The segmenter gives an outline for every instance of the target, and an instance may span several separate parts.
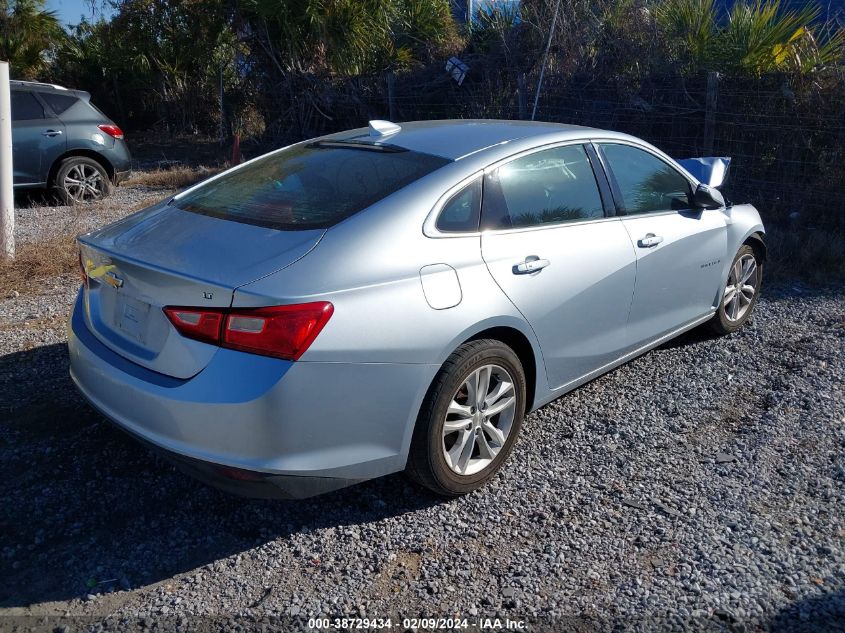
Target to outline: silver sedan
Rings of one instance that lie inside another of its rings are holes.
[[[599,375],[700,324],[726,335],[746,323],[758,298],[765,253],[762,221],[752,205],[727,203],[718,190],[728,160],[704,158],[678,162],[639,139],[613,132],[565,125],[504,121],[438,121],[397,124],[375,120],[370,126],[292,145],[245,163],[121,221],[80,237],[83,282],[70,323],[71,376],[85,397],[109,419],[201,479],[230,491],[253,496],[304,497],[401,470],[444,496],[471,492],[493,477],[511,451],[526,414]]]

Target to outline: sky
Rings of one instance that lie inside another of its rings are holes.
[[[60,22],[64,25],[80,23],[81,16],[85,16],[90,22],[92,19],[92,0],[46,0],[46,5],[47,9],[53,11],[58,15]],[[104,8],[104,3],[99,0],[94,0],[93,4],[96,8],[95,18],[101,17]],[[112,9],[108,8],[109,14]]]

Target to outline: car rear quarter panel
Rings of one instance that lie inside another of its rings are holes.
[[[442,193],[465,176],[457,169],[449,176],[428,177],[327,231],[311,253],[282,270],[235,290],[233,306],[240,307],[325,300],[334,303],[334,315],[306,353],[294,365],[311,379],[302,384],[302,397],[320,397],[322,410],[337,404],[337,415],[325,414],[326,421],[342,418],[343,388],[330,378],[334,376],[372,375],[379,378],[371,383],[355,381],[355,388],[372,395],[356,404],[356,418],[367,418],[365,427],[346,427],[342,445],[373,445],[377,436],[382,444],[392,446],[392,457],[381,460],[381,473],[404,468],[417,416],[429,387],[442,364],[461,343],[491,327],[510,327],[522,333],[532,344],[537,382],[531,403],[548,390],[540,351],[532,330],[493,280],[480,256],[480,239],[477,235],[437,239],[424,236],[422,229],[424,220]],[[433,264],[446,264],[456,271],[460,287],[460,303],[447,309],[432,309],[424,293],[419,270]],[[405,393],[406,402],[388,405],[384,394]],[[406,384],[412,375],[414,384]]]

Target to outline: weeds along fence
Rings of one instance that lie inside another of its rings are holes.
[[[845,173],[845,74],[796,87],[784,76],[769,76],[756,79],[711,76],[685,77],[677,75],[651,76],[642,80],[636,90],[588,77],[566,78],[548,74],[539,101],[538,120],[584,125],[626,132],[645,139],[677,158],[709,155],[730,156],[733,162],[725,192],[733,202],[752,202],[763,211],[769,224],[796,225],[824,230],[845,228],[845,215],[841,204]],[[460,86],[444,72],[361,78],[328,84],[301,78],[298,84],[266,92],[263,112],[278,112],[276,119],[269,121],[268,134],[277,143],[362,125],[371,118],[390,118],[398,121],[453,118],[483,118],[528,119],[534,95],[534,82],[509,78],[488,69],[478,80],[469,78]]]

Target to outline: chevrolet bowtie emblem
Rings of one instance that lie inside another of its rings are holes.
[[[117,289],[122,287],[124,283],[123,279],[119,278],[114,272],[108,270],[103,276],[103,280],[108,284]]]

